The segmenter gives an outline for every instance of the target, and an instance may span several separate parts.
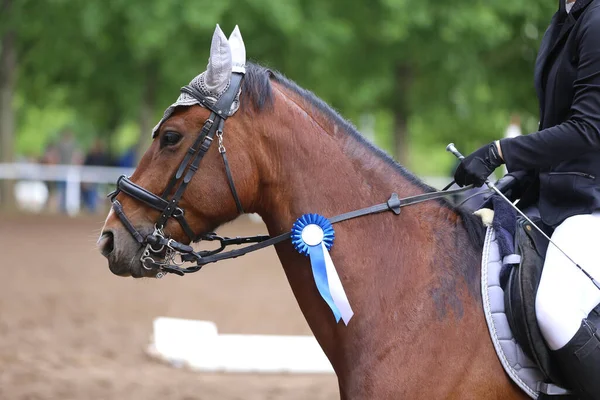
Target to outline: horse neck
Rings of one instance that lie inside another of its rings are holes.
[[[373,368],[373,362],[384,366],[399,350],[406,361],[424,350],[412,345],[427,323],[442,325],[450,337],[458,334],[448,327],[458,320],[472,320],[466,313],[478,308],[478,297],[475,278],[479,256],[471,244],[458,215],[447,206],[433,201],[404,208],[399,216],[389,212],[366,216],[334,225],[336,237],[331,255],[355,314],[349,325],[336,324],[331,312],[316,290],[309,260],[295,251],[289,241],[275,247],[289,282],[309,325],[336,371],[342,388],[344,381],[360,382],[354,378]],[[274,84],[274,111],[265,127],[261,166],[261,193],[257,210],[262,216],[271,234],[278,234],[289,230],[296,219],[304,213],[317,213],[329,217],[384,202],[394,192],[403,197],[424,192],[423,186],[401,173],[398,169],[336,123],[330,121],[295,94]],[[455,248],[463,249],[462,268],[473,270],[470,278],[454,267],[458,262]],[[473,327],[463,326],[462,334]],[[410,370],[402,375],[410,380]]]
[[[424,189],[396,171],[394,166],[384,159],[376,156],[373,149],[348,132],[341,122],[333,121],[321,112],[308,100],[274,82],[274,111],[265,118],[263,140],[259,163],[260,184],[259,203],[255,208],[276,231],[286,231],[291,225],[278,226],[278,222],[293,223],[302,213],[315,212],[329,217],[348,211],[385,201],[393,191],[407,195],[423,193]]]

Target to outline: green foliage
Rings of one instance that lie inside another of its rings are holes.
[[[9,24],[18,30],[19,50],[18,112],[19,124],[17,143],[19,152],[36,152],[61,129],[68,126],[80,128],[82,136],[106,135],[116,149],[132,145],[144,124],[143,107],[152,109],[153,123],[178,94],[178,89],[205,68],[212,32],[217,22],[229,33],[236,23],[240,25],[250,59],[279,70],[305,87],[312,90],[346,116],[352,117],[367,113],[377,115],[376,142],[394,154],[394,119],[401,117],[407,120],[409,150],[408,167],[420,174],[446,174],[454,162],[443,149],[448,142],[454,141],[464,153],[488,141],[501,137],[512,113],[520,113],[527,131],[535,129],[537,105],[533,88],[533,67],[538,44],[554,10],[554,3],[546,1],[491,0],[459,3],[455,2],[392,0],[285,0],[208,1],[204,0],[14,0],[17,6],[10,20],[0,18],[0,35]]]

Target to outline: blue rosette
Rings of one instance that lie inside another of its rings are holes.
[[[331,309],[337,322],[341,319],[347,324],[353,314],[340,280],[329,254],[335,238],[335,233],[331,222],[326,218],[318,214],[304,214],[292,225],[291,238],[293,245],[298,252],[310,258],[313,275],[318,290],[321,296]]]
[[[322,239],[318,241],[317,245],[323,242],[328,250],[330,250],[333,244],[335,237],[335,233],[332,225],[328,219],[318,214],[304,214],[293,224],[291,240],[296,250],[300,253],[306,256],[310,255],[310,245],[303,240],[302,236],[304,229],[311,225],[316,225],[322,230]],[[319,234],[316,229],[312,232],[305,232],[305,237],[311,234],[315,236],[308,238],[309,244],[311,238],[318,239],[317,235]],[[310,226],[309,230],[314,229]]]

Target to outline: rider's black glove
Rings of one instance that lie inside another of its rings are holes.
[[[457,185],[464,186],[472,184],[477,187],[482,186],[485,181],[495,169],[504,163],[499,154],[496,144],[493,142],[480,148],[463,159],[458,166],[454,174],[454,179]]]

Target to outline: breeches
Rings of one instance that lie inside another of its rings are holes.
[[[554,246],[550,243],[548,247],[541,279],[536,298],[536,316],[541,331],[551,350],[560,349],[570,341],[581,326],[581,322],[600,302],[600,289],[596,288],[589,278],[581,271]],[[600,280],[600,212],[589,215],[578,215],[568,218],[556,228],[551,239],[576,262],[599,282]]]

